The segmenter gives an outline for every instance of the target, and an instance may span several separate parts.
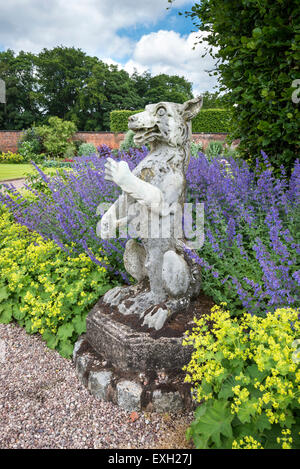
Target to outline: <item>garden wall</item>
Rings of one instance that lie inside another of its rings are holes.
[[[75,141],[79,139],[89,143],[93,143],[96,147],[102,144],[104,144],[114,149],[119,148],[120,143],[124,138],[125,133],[101,132],[77,132],[74,137]],[[18,141],[21,137],[23,131],[6,131],[0,130],[0,151],[8,151],[17,152],[17,147]],[[226,133],[193,133],[193,140],[197,142],[201,141],[205,149],[209,142],[213,140],[224,141],[227,135]]]

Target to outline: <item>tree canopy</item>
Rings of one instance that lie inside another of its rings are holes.
[[[109,130],[109,119],[111,111],[125,109],[134,110],[141,109],[147,104],[159,101],[168,101],[183,102],[192,97],[192,84],[182,77],[163,74],[153,76],[148,72],[141,74],[135,73],[131,76],[124,70],[114,65],[108,65],[96,57],[91,57],[80,49],[59,46],[52,49],[45,49],[37,55],[29,53],[21,52],[17,55],[11,50],[0,52],[0,77],[6,82],[7,98],[7,105],[0,104],[0,128],[17,130],[44,123],[53,115],[74,122],[78,129],[90,131],[97,130]]]

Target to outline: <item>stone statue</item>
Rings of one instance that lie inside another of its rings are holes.
[[[200,288],[200,269],[185,253],[185,239],[175,234],[181,232],[183,205],[185,201],[186,183],[185,173],[189,164],[191,136],[191,119],[200,111],[202,104],[202,96],[180,104],[164,102],[147,105],[144,111],[129,117],[128,127],[135,132],[134,140],[136,144],[150,144],[150,152],[131,173],[126,161],[117,162],[108,157],[106,164],[105,178],[117,184],[122,190],[120,197],[103,216],[97,226],[97,234],[105,239],[109,238],[112,231],[125,225],[141,229],[138,235],[142,242],[131,239],[127,242],[124,255],[124,264],[128,273],[137,280],[138,284],[124,287],[116,287],[105,294],[102,301],[117,308],[121,314],[138,314],[143,324],[156,329],[161,329],[170,315],[187,307],[193,297],[198,295]],[[164,232],[166,225],[169,229],[168,233]],[[135,222],[139,214],[139,223]]]

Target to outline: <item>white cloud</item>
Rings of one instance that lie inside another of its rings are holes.
[[[122,28],[134,27],[141,24],[150,25],[167,15],[167,2],[163,0],[43,0],[9,0],[0,2],[0,44],[6,48],[11,48],[16,51],[22,50],[36,52],[45,47],[50,48],[57,45],[72,46],[81,48],[90,54],[101,56],[120,58],[128,55],[133,50],[134,44],[128,37],[118,34],[118,30]],[[176,0],[176,6],[181,7],[191,2],[185,0]]]
[[[199,44],[193,49],[194,44],[198,41],[199,33],[192,33],[187,36],[183,36],[173,31],[168,31],[163,30],[143,36],[136,45],[132,55],[132,59],[128,61],[124,68],[131,74],[135,68],[140,72],[149,69],[153,75],[164,73],[171,75],[176,75],[183,76],[194,84],[194,94],[199,94],[207,90],[212,91],[217,82],[217,78],[209,76],[208,71],[215,68],[215,60],[209,55],[203,58],[202,57],[205,51],[205,44]]]
[[[214,64],[212,57],[201,58],[205,46],[199,45],[193,50],[197,34],[193,33],[183,36],[173,31],[163,30],[142,36],[138,42],[118,31],[123,28],[134,28],[143,25],[150,27],[167,15],[168,0],[30,0],[11,0],[0,2],[0,43],[5,49],[10,48],[17,52],[21,50],[34,52],[38,52],[45,47],[50,48],[58,45],[80,48],[88,54],[97,56],[108,64],[117,64],[129,59],[123,67],[131,74],[136,68],[139,73],[149,69],[152,74],[166,73],[182,76],[194,83],[194,93],[212,89],[217,80],[210,77],[205,70],[213,68]],[[175,7],[190,7],[191,0],[176,0]]]

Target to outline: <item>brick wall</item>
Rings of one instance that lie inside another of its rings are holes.
[[[16,152],[17,150],[17,144],[20,138],[21,138],[22,132],[20,131],[0,131],[0,151],[5,151],[3,152],[9,151]]]
[[[114,149],[119,148],[120,143],[124,138],[125,133],[99,132],[77,132],[74,137],[75,140],[79,139],[89,143],[93,143],[96,147],[102,144],[105,144],[110,147]],[[0,151],[10,151],[17,152],[17,145],[18,141],[21,137],[22,133],[21,131],[6,131],[0,130]],[[215,140],[224,142],[227,135],[226,133],[193,133],[193,140],[197,142],[201,141],[205,150],[210,141]]]

